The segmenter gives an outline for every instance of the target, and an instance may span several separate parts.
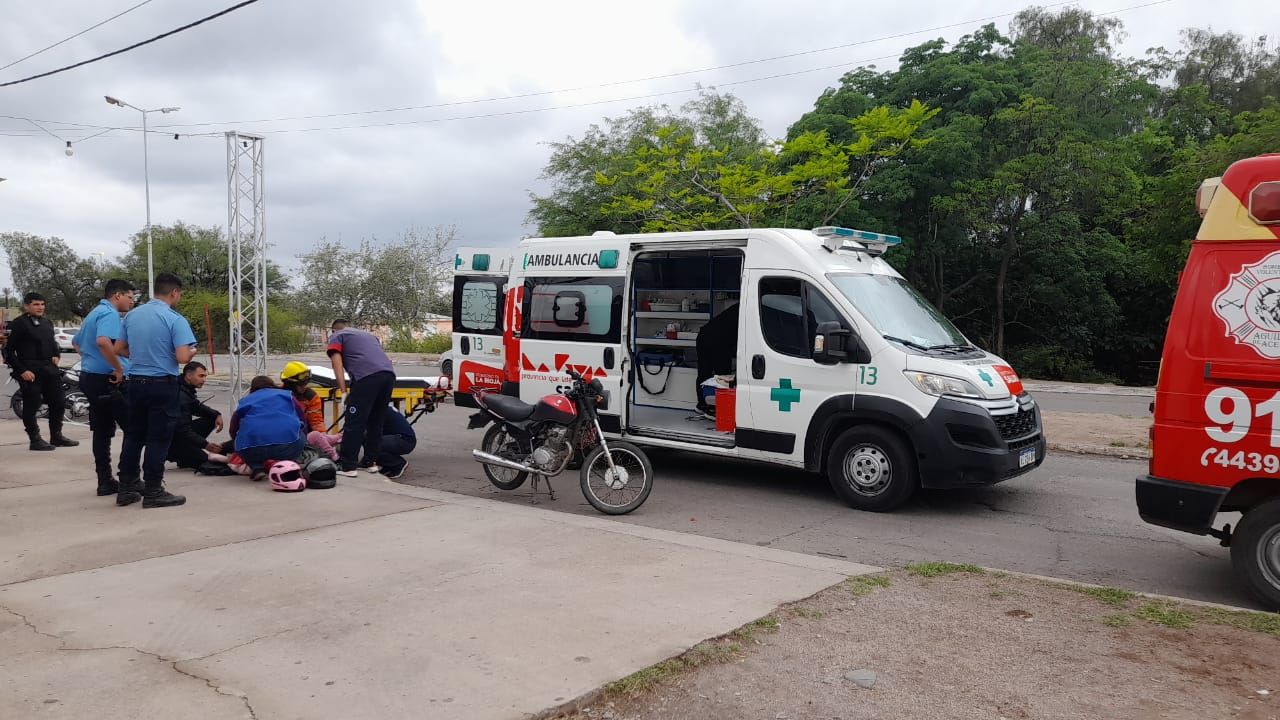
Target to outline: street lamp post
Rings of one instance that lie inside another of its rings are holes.
[[[147,260],[148,272],[147,293],[148,297],[152,297],[154,292],[153,243],[150,213],[148,139],[147,117],[149,113],[158,112],[165,114],[178,111],[180,107],[166,107],[147,110],[137,107],[112,96],[104,96],[107,103],[123,108],[127,107],[139,111],[142,115],[142,125],[144,144],[144,179],[146,214],[147,250]]]

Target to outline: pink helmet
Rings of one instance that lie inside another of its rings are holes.
[[[294,461],[279,461],[272,465],[268,477],[273,490],[289,492],[300,491],[306,489],[306,481],[303,476],[301,467]]]

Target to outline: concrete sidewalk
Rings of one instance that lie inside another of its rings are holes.
[[[834,560],[398,485],[372,475],[341,482],[335,490],[283,495],[241,477],[206,478],[173,471],[168,485],[189,498],[186,507],[171,509],[116,508],[112,498],[95,498],[86,430],[68,429],[83,445],[50,453],[29,453],[19,423],[0,420],[0,688],[0,717],[199,718],[519,718],[551,708],[850,576],[875,568]]]

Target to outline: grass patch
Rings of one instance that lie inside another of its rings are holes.
[[[821,610],[816,609],[803,606],[798,606],[791,609],[792,612],[795,616],[808,619],[820,619],[826,616],[826,612]]]
[[[1107,616],[1102,621],[1105,626],[1116,628],[1121,628],[1129,626],[1131,623],[1131,616],[1121,613]]]
[[[752,642],[756,641],[758,635],[762,632],[774,632],[780,627],[780,623],[776,618],[770,617],[765,617],[747,624],[732,633],[731,636],[742,642]]]
[[[1153,601],[1145,604],[1135,613],[1138,617],[1152,623],[1175,629],[1189,629],[1194,626],[1195,617],[1190,613],[1178,607],[1172,603],[1161,601]]]
[[[960,564],[944,562],[926,562],[907,565],[905,569],[910,573],[917,576],[929,578],[958,573],[981,574],[985,572],[982,568],[972,564]]]
[[[1202,608],[1200,612],[1201,618],[1213,624],[1231,626],[1239,629],[1267,634],[1280,638],[1280,614],[1248,611],[1234,611],[1217,608]]]
[[[1113,441],[1108,445],[1115,448],[1122,448],[1127,447],[1127,443],[1120,441]]]
[[[741,646],[736,643],[720,641],[708,641],[699,644],[680,656],[666,660],[625,677],[606,686],[606,693],[622,695],[633,697],[645,693],[661,683],[687,670],[714,663],[726,663],[736,658],[741,651]]]
[[[1126,607],[1131,600],[1136,597],[1135,593],[1121,589],[1108,587],[1091,587],[1075,585],[1066,586],[1073,591],[1121,608]]]
[[[865,597],[875,590],[889,587],[892,584],[890,578],[886,575],[865,575],[848,578],[843,584],[846,589],[856,598]]]

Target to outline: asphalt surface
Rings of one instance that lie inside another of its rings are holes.
[[[1053,454],[1035,472],[991,488],[923,493],[909,506],[891,514],[864,513],[844,507],[822,477],[761,464],[713,459],[695,454],[653,449],[656,486],[646,505],[618,521],[884,566],[931,560],[969,562],[996,568],[1249,607],[1258,607],[1233,578],[1227,550],[1208,538],[1192,536],[1147,525],[1136,515],[1132,480],[1145,471],[1145,463],[1063,453]],[[468,451],[479,443],[481,432],[465,430],[469,410],[446,406],[416,423],[420,441],[402,483],[525,504],[533,499],[528,487],[502,492],[490,485]],[[1146,397],[1038,393],[1038,401],[1048,410],[1145,415]],[[577,472],[571,471],[553,480],[558,499],[538,498],[540,506],[552,511],[595,514],[580,494]],[[226,387],[211,384],[201,396],[215,408],[226,408]],[[429,366],[397,366],[399,375],[432,375],[437,371]],[[7,397],[12,384],[0,391]]]

